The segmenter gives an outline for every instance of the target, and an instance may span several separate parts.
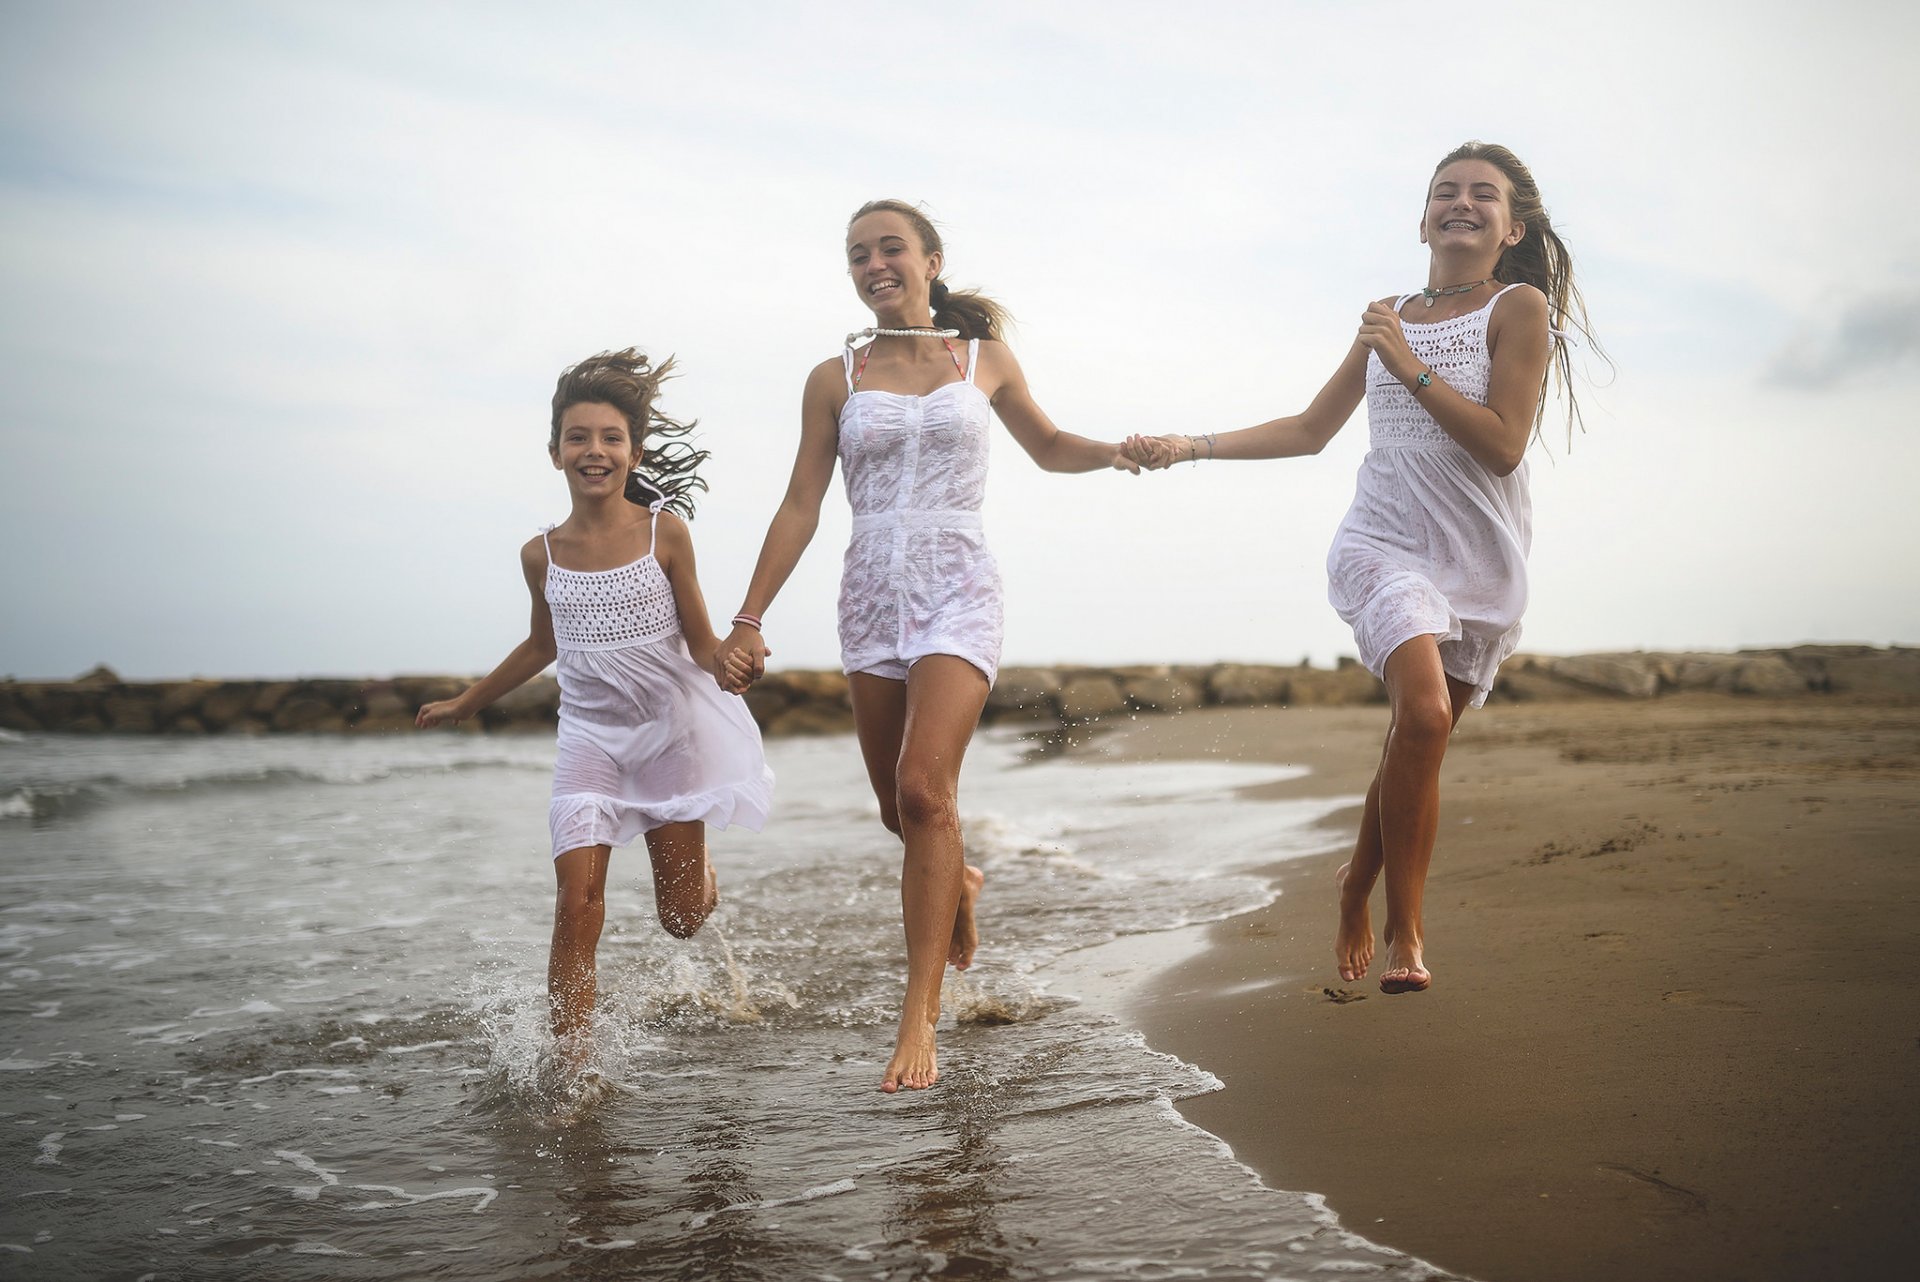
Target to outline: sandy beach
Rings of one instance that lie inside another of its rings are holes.
[[[1835,698],[1780,700],[1687,696],[1628,703],[1604,699],[1491,706],[1465,719],[1444,766],[1442,827],[1427,903],[1431,992],[1384,997],[1371,981],[1343,985],[1332,967],[1333,873],[1344,854],[1285,864],[1275,905],[1201,930],[1203,947],[1125,998],[1153,1045],[1216,1073],[1226,1088],[1181,1107],[1277,1188],[1318,1191],[1354,1232],[1487,1282],[1527,1279],[1795,1279],[1893,1276],[1920,1255],[1917,1066],[1920,1002],[1906,950],[1920,893],[1920,708]],[[1384,708],[1202,710],[1141,723],[1081,749],[1127,759],[1224,757],[1309,764],[1312,777],[1271,788],[1272,796],[1363,792],[1386,726]],[[1079,973],[1138,974],[1139,941],[1124,940],[1076,959]],[[1357,810],[1330,825],[1329,845],[1351,841]]]

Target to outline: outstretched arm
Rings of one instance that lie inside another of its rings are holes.
[[[837,454],[839,405],[843,399],[840,362],[832,359],[814,368],[803,394],[801,439],[787,491],[769,527],[739,614],[762,617],[794,569],[817,529],[820,506],[831,480]],[[759,628],[737,623],[716,650],[722,664],[737,671],[747,664],[752,679],[764,674],[764,660],[770,653]],[[724,686],[739,691],[721,671],[716,673]]]
[[[1500,298],[1489,321],[1488,344],[1493,364],[1485,406],[1458,393],[1411,352],[1392,302],[1377,302],[1369,306],[1361,327],[1359,342],[1378,352],[1385,370],[1411,389],[1417,401],[1455,442],[1497,477],[1508,475],[1519,466],[1531,437],[1550,355],[1547,297],[1535,288],[1524,284]],[[1426,385],[1418,381],[1423,373],[1430,379]]]
[[[1210,459],[1256,460],[1318,454],[1343,426],[1365,395],[1367,347],[1357,340],[1332,376],[1304,412],[1210,437],[1173,434],[1156,437],[1130,437],[1125,446],[1128,455],[1147,468],[1163,468],[1177,462]]]
[[[1044,471],[1063,473],[1081,473],[1112,468],[1138,473],[1139,465],[1116,444],[1093,440],[1060,430],[1034,401],[1017,360],[1003,343],[993,339],[981,342],[975,379],[1014,439]]]
[[[543,592],[546,557],[542,539],[530,540],[521,550],[522,571],[532,598],[532,611],[528,636],[493,671],[453,699],[428,703],[419,709],[416,716],[417,729],[462,722],[536,676],[555,660],[556,651],[551,616]]]
[[[654,553],[673,591],[677,614],[689,653],[694,662],[726,684],[715,664],[720,639],[715,635],[698,581],[691,535],[685,522],[678,516],[663,510],[654,517]]]

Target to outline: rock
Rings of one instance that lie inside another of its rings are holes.
[[[1175,712],[1199,706],[1205,701],[1201,689],[1186,681],[1170,675],[1126,677],[1121,684],[1128,703],[1135,708],[1146,711]]]
[[[166,728],[169,733],[184,735],[203,735],[208,733],[208,729],[204,723],[191,714],[186,714],[172,721]]]
[[[391,684],[393,691],[408,708],[416,711],[422,705],[454,698],[467,688],[470,682],[459,678],[447,676],[404,676],[394,678]]]
[[[841,707],[822,702],[803,702],[787,707],[772,718],[763,731],[769,736],[841,734],[853,730],[853,719],[850,707]]]
[[[198,718],[213,731],[227,730],[248,716],[256,690],[252,685],[241,683],[224,683],[202,697],[197,713]]]
[[[1126,710],[1126,698],[1119,684],[1108,676],[1082,676],[1066,680],[1058,699],[1061,718],[1070,722],[1090,721]]]
[[[98,733],[107,727],[101,715],[101,692],[97,689],[66,683],[41,687],[27,698],[28,710],[49,732]]]
[[[1552,660],[1553,675],[1593,688],[1636,698],[1649,698],[1658,693],[1660,686],[1659,674],[1651,668],[1643,655],[1590,655]]]
[[[153,734],[159,727],[153,703],[147,698],[139,695],[114,695],[107,697],[102,706],[102,714],[109,729],[114,733],[135,734]]]
[[[780,673],[786,687],[792,691],[797,701],[801,700],[850,708],[849,684],[846,674],[831,670],[805,670]]]
[[[1687,692],[1712,690],[1728,693],[1733,689],[1738,672],[1744,661],[1736,656],[1708,654],[1686,654],[1676,656],[1672,668],[1672,687],[1680,691]]]
[[[765,732],[770,722],[791,705],[786,691],[765,689],[756,683],[741,696],[756,724]]]
[[[1233,706],[1267,706],[1284,704],[1288,700],[1289,684],[1286,670],[1262,665],[1222,664],[1211,670],[1205,683],[1209,702]]]
[[[353,729],[358,732],[373,733],[395,732],[413,729],[417,709],[409,705],[391,682],[372,683],[364,689],[359,701],[361,710],[358,716],[352,719]]]
[[[1781,697],[1806,694],[1809,690],[1808,678],[1800,669],[1779,654],[1766,654],[1750,658],[1741,663],[1735,675],[1733,690],[1737,693],[1773,697]]]
[[[557,679],[549,677],[538,677],[504,696],[480,713],[480,719],[487,728],[544,728],[556,724],[560,700]]]
[[[82,685],[116,685],[123,684],[122,679],[117,673],[105,664],[98,664],[87,672],[76,678],[73,684]]]
[[[264,682],[253,685],[251,697],[247,705],[247,711],[251,716],[270,720],[284,701],[290,698],[298,687],[296,682]]]
[[[1034,719],[1051,718],[1057,715],[1056,700],[1062,684],[1059,674],[1051,669],[1037,668],[1002,668],[987,698],[986,708],[999,719]]]
[[[1861,647],[1856,651],[1821,655],[1819,660],[1824,676],[1825,688],[1836,694],[1866,696],[1889,701],[1909,701],[1920,697],[1920,649],[1897,647],[1883,650]]]
[[[290,697],[274,711],[268,723],[272,730],[278,732],[317,732],[345,730],[347,726],[344,716],[327,701],[308,695]]]
[[[154,709],[155,716],[163,724],[169,724],[186,715],[197,711],[208,696],[221,687],[219,682],[197,679],[192,681],[160,683],[153,688],[157,696]]]
[[[1382,703],[1386,701],[1385,689],[1381,682],[1362,666],[1355,663],[1342,666],[1331,671],[1306,667],[1291,670],[1289,675],[1287,701],[1289,706],[1306,707],[1347,706]]]

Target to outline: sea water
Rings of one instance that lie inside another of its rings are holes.
[[[1113,1013],[1049,982],[1048,963],[1079,947],[1224,917],[1266,903],[1275,892],[1261,869],[1323,848],[1313,822],[1352,797],[1271,803],[1238,794],[1287,775],[1287,767],[1046,756],[1012,732],[978,737],[961,781],[968,858],[984,869],[979,962],[967,976],[948,975],[939,1085],[927,1092],[878,1093],[904,982],[897,840],[884,830],[850,737],[771,741],[777,808],[766,833],[712,833],[722,904],[696,939],[677,941],[658,927],[643,850],[614,854],[591,1074],[570,1077],[547,1038],[544,974],[553,889],[545,819],[552,741],[540,736],[80,738],[0,734],[0,1276],[37,1279],[1024,1278],[1066,1279],[1431,1278],[1431,1268],[1345,1232],[1312,1194],[1268,1189],[1218,1141],[1179,1118],[1173,1102],[1220,1087],[1206,1071],[1157,1052]]]

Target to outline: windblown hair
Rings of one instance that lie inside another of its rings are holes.
[[[696,425],[695,421],[679,422],[660,413],[656,406],[660,385],[674,370],[671,356],[655,367],[641,351],[631,347],[615,352],[602,352],[564,370],[559,379],[552,402],[550,451],[558,451],[562,416],[570,406],[586,403],[609,404],[626,419],[636,467],[626,480],[625,497],[643,506],[663,497],[667,509],[689,519],[693,514],[693,492],[708,489],[696,470],[710,455],[682,440]]]
[[[936,327],[958,330],[963,339],[1001,339],[1011,317],[1003,306],[976,290],[955,291],[943,280],[936,277],[929,288],[933,322]],[[888,211],[900,214],[910,223],[926,254],[944,253],[944,246],[935,224],[916,206],[897,199],[880,199],[865,203],[849,219],[848,227],[870,213]]]
[[[1593,334],[1582,295],[1576,285],[1570,252],[1553,228],[1536,183],[1528,168],[1508,147],[1471,140],[1452,150],[1437,164],[1428,189],[1447,166],[1461,160],[1479,160],[1497,167],[1507,178],[1512,189],[1511,216],[1525,227],[1522,240],[1504,251],[1495,268],[1495,278],[1503,284],[1526,283],[1538,288],[1548,299],[1550,327],[1567,335],[1578,334],[1601,362],[1608,359]],[[1584,424],[1574,390],[1568,341],[1555,343],[1535,415],[1535,432],[1542,430],[1549,382],[1556,382],[1566,401],[1569,447],[1576,427],[1584,432]]]

